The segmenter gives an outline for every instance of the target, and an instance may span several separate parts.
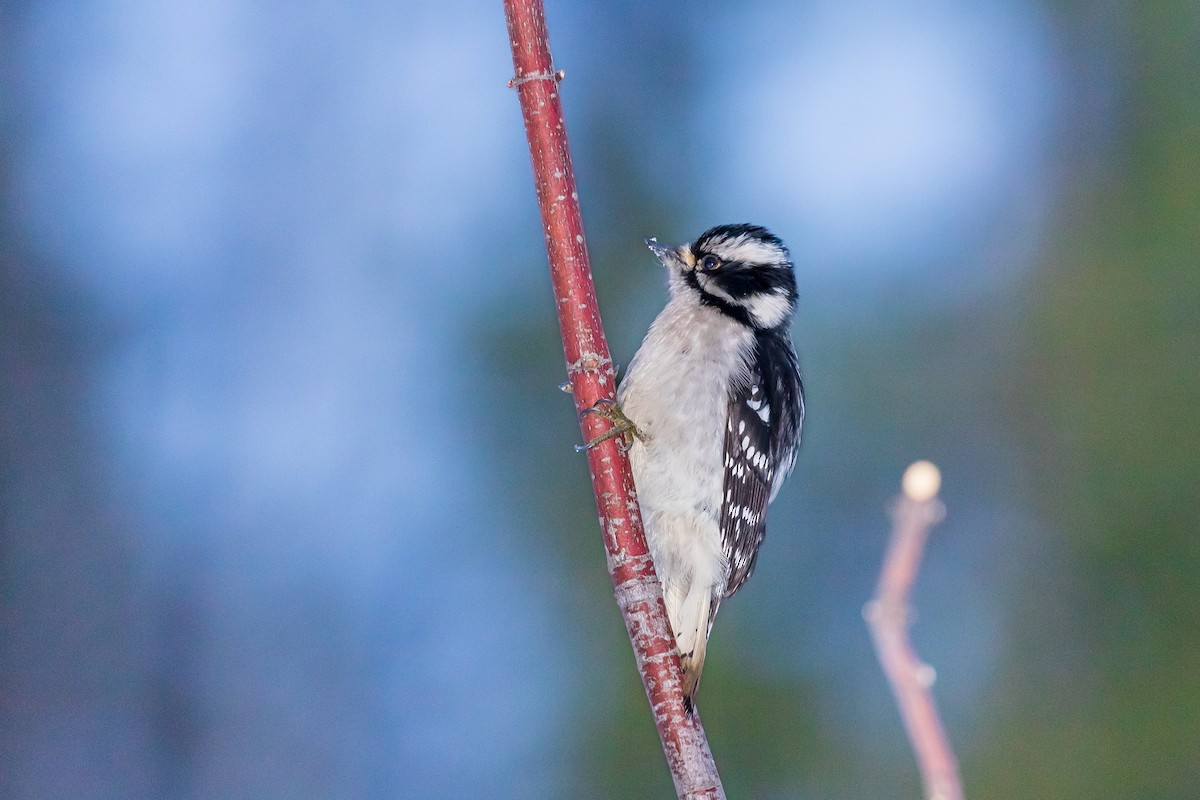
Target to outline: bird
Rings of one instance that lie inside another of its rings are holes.
[[[590,444],[622,435],[630,459],[646,537],[681,660],[685,709],[691,714],[715,617],[722,601],[735,593],[753,573],[765,534],[767,507],[795,466],[805,409],[803,384],[790,332],[798,296],[790,252],[779,238],[762,226],[747,224],[713,226],[687,245],[665,246],[652,237],[645,242],[665,269],[669,298],[647,332],[618,387],[616,402],[592,409],[614,425]]]

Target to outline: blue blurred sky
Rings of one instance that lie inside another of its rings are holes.
[[[115,535],[132,554],[135,685],[180,682],[194,712],[185,766],[158,752],[155,716],[137,703],[110,715],[120,695],[103,688],[63,703],[66,724],[32,713],[12,765],[21,796],[161,796],[345,797],[404,796],[554,796],[570,697],[585,690],[572,664],[583,633],[560,608],[572,589],[557,556],[520,547],[523,511],[494,498],[493,461],[479,456],[473,394],[487,389],[469,367],[479,317],[500,307],[515,318],[550,300],[536,209],[499,2],[308,4],[120,1],[29,4],[10,22],[9,166],[20,234],[79,302],[96,342],[83,415],[100,448],[98,482],[119,520]],[[1041,7],[1020,1],[904,3],[855,1],[704,6],[550,4],[550,26],[578,158],[589,136],[588,99],[639,80],[640,53],[681,36],[697,68],[688,94],[664,104],[685,145],[657,138],[629,160],[637,170],[661,161],[664,179],[688,178],[675,229],[637,232],[680,241],[719,221],[767,223],[792,245],[811,313],[867,328],[880,305],[918,301],[939,307],[978,303],[1020,281],[1039,245],[1044,215],[1060,187],[1051,152],[1068,121],[1060,45]],[[995,611],[966,599],[961,610],[979,621],[962,646],[985,681]],[[602,238],[606,223],[588,207],[621,202],[580,185],[589,237]],[[1020,525],[1021,510],[980,504],[963,515]],[[806,656],[840,667],[836,640]],[[631,114],[646,113],[662,96],[631,97]],[[643,281],[649,256],[623,267]],[[86,672],[85,665],[53,662],[47,669]],[[883,527],[877,504],[861,512]]]

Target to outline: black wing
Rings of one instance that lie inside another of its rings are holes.
[[[803,392],[791,344],[785,339],[761,336],[747,382],[734,388],[729,401],[724,450],[724,492],[720,523],[724,549],[730,568],[725,597],[732,595],[752,574],[766,530],[767,506],[794,463],[803,415]]]
[[[747,387],[737,389],[730,398],[724,448],[724,493],[720,523],[725,551],[730,567],[730,573],[725,592],[726,596],[732,595],[752,573],[760,546],[765,534],[766,511],[774,478],[770,457],[770,408],[767,403],[760,374],[754,373]]]

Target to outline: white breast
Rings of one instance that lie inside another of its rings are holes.
[[[723,483],[722,456],[730,377],[745,373],[747,358],[753,347],[753,334],[748,328],[690,297],[675,295],[652,325],[619,388],[619,400],[626,415],[650,437],[648,442],[635,441],[630,454],[646,533],[659,576],[668,590],[686,591],[694,579],[717,585],[724,580],[725,565],[719,528]]]

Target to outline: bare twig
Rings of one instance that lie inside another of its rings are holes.
[[[615,382],[609,350],[602,330],[587,253],[558,86],[564,75],[552,65],[542,0],[504,0],[515,73],[509,85],[517,91],[526,128],[571,389],[580,418],[584,441],[593,440],[610,425],[595,414],[581,414],[599,401],[615,397]],[[629,462],[617,439],[611,439],[587,451],[610,574],[679,798],[725,798],[698,714],[685,713],[679,657],[644,534]]]
[[[893,691],[920,768],[927,800],[964,800],[956,758],[943,730],[930,688],[935,676],[933,668],[921,662],[911,644],[908,634],[910,592],[918,572],[925,543],[931,527],[943,519],[946,510],[937,497],[941,478],[936,467],[928,461],[918,461],[906,470],[903,483],[904,493],[896,499],[891,511],[893,526],[892,536],[874,597],[864,609],[879,660]]]

